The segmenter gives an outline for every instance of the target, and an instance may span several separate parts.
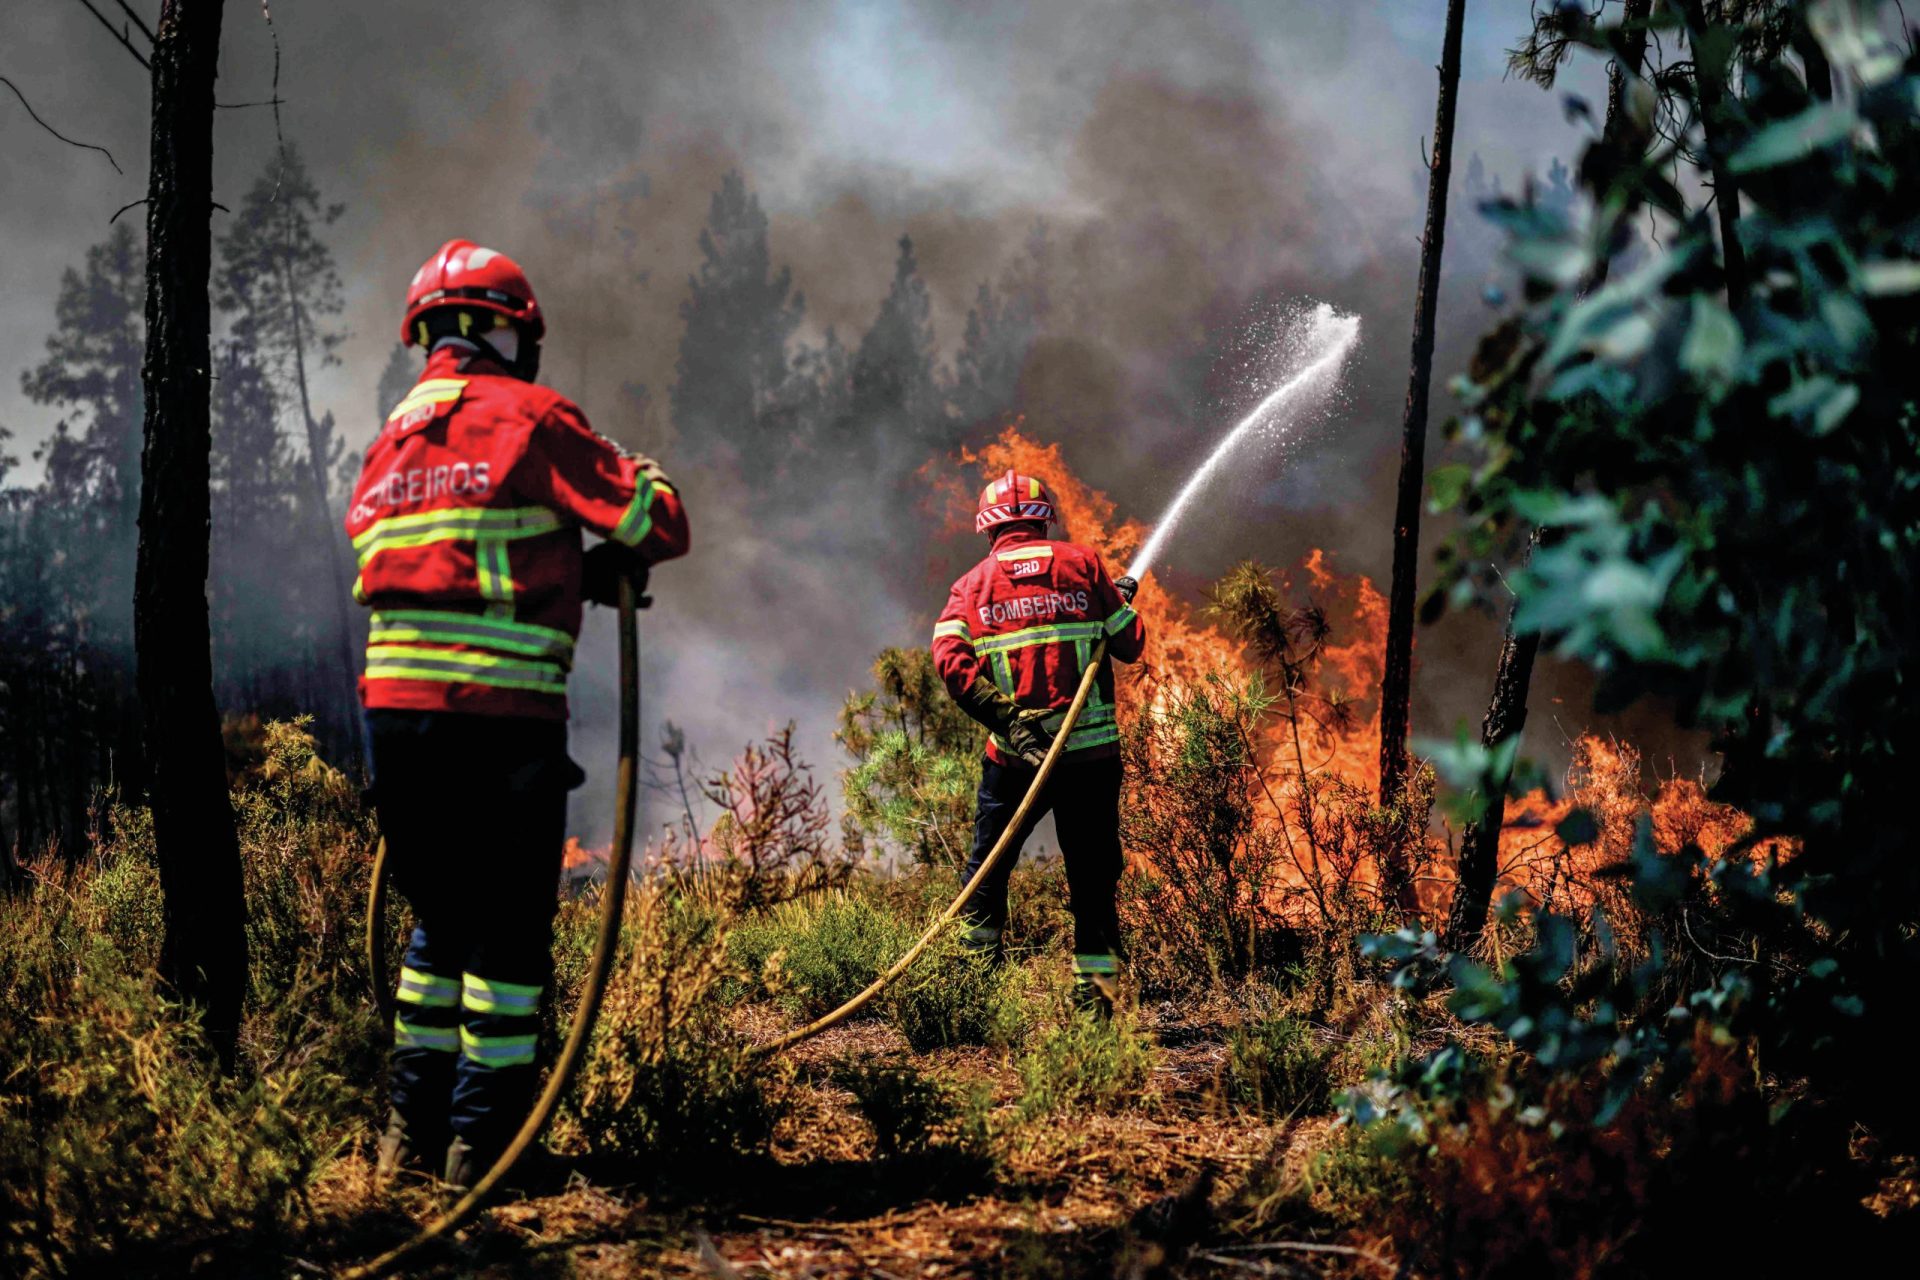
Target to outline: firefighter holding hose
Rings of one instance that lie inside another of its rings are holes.
[[[1010,872],[1022,846],[1046,811],[1054,813],[1067,876],[1074,927],[1075,994],[1083,1007],[1111,1012],[1121,952],[1115,893],[1122,868],[1118,807],[1122,774],[1111,659],[1133,663],[1145,647],[1145,628],[1130,603],[1137,586],[1132,578],[1112,579],[1096,553],[1087,547],[1046,537],[1057,509],[1043,481],[1011,470],[988,485],[977,504],[976,529],[990,538],[990,554],[955,583],[934,630],[931,653],[955,703],[990,731],[977,802],[974,844],[966,876],[974,876],[1006,829],[1055,737],[1099,639],[1108,644],[1092,694],[1064,746],[1059,764],[1008,849],[965,906],[966,942],[997,962],[1004,958]]]
[[[658,466],[597,436],[576,404],[535,382],[545,324],[532,287],[512,258],[454,239],[419,269],[408,291],[401,340],[427,353],[423,377],[391,412],[366,457],[345,520],[360,566],[353,593],[373,613],[362,685],[375,802],[395,884],[416,913],[396,995],[389,1126],[378,1147],[381,1173],[421,1166],[464,1188],[488,1168],[526,1116],[535,1093],[539,1006],[551,976],[551,935],[565,831],[566,794],[585,779],[567,753],[567,681],[585,599],[610,605],[624,575],[642,590],[649,565],[687,553],[689,525],[680,499]],[[605,540],[583,553],[583,530]]]

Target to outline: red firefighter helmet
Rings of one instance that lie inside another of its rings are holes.
[[[493,311],[527,327],[535,343],[544,335],[544,319],[530,283],[519,265],[506,255],[457,238],[444,244],[415,274],[409,286],[401,336],[403,344],[411,345],[421,340],[416,322],[426,311],[445,306],[459,306]]]
[[[1043,482],[1037,478],[1010,470],[987,486],[980,496],[976,519],[976,532],[987,532],[995,526],[1022,521],[1053,522],[1057,517],[1053,497]]]

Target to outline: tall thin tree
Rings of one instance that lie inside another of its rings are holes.
[[[1498,875],[1499,840],[1504,826],[1504,795],[1511,773],[1506,771],[1487,780],[1486,808],[1462,831],[1456,886],[1446,925],[1447,944],[1457,949],[1471,945],[1484,929]],[[1538,632],[1517,633],[1514,625],[1519,606],[1516,600],[1506,619],[1489,706],[1482,724],[1481,744],[1491,750],[1521,732],[1526,724],[1530,686],[1541,640]],[[1628,127],[1628,87],[1643,74],[1647,40],[1647,26],[1652,0],[1626,0],[1621,35],[1620,54],[1608,65],[1609,89],[1600,149],[1606,163],[1616,165],[1626,162],[1630,149],[1644,149],[1645,138]],[[1588,287],[1595,288],[1605,283],[1612,259],[1602,252],[1593,270]],[[1528,538],[1521,564],[1524,570],[1541,535],[1537,530]]]
[[[1449,0],[1443,43],[1422,248],[1415,305],[1410,374],[1403,416],[1402,450],[1395,514],[1388,625],[1381,695],[1380,801],[1384,807],[1399,802],[1408,771],[1407,735],[1409,723],[1420,515],[1424,486],[1424,456],[1435,325],[1443,251],[1464,19],[1465,0]],[[1405,904],[1411,903],[1410,851],[1397,847],[1389,851],[1385,870],[1388,888]]]
[[[164,916],[161,969],[182,995],[202,1005],[213,1041],[229,1062],[234,1052],[247,966],[241,867],[212,683],[207,583],[209,562],[210,300],[213,116],[223,5],[205,0],[165,0],[151,53],[152,98],[151,167],[147,208],[147,345],[144,366],[144,439],[134,613],[137,680],[151,764],[150,786]]]

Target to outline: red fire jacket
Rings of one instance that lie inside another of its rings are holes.
[[[545,719],[566,718],[566,682],[582,612],[582,528],[634,548],[648,564],[686,554],[690,535],[680,498],[651,459],[626,454],[591,429],[579,408],[553,390],[510,378],[493,364],[444,347],[430,357],[422,379],[393,411],[367,453],[345,522],[360,564],[354,596],[373,610],[361,700],[370,709],[439,710]]]
[[[1046,539],[1016,525],[995,540],[992,553],[955,583],[933,633],[932,654],[947,689],[958,697],[983,673],[1024,707],[1054,709],[1062,713],[1047,723],[1056,730],[1076,691],[1093,645],[1103,633],[1108,637],[1107,658],[1130,663],[1138,659],[1145,644],[1144,624],[1121,596],[1095,552],[1081,545]],[[1067,759],[1088,760],[1118,753],[1112,663],[1106,660],[1066,747]],[[988,757],[1002,764],[1018,761],[1009,744],[994,734],[988,745]]]

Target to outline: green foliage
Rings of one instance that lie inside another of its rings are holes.
[[[1236,1106],[1265,1113],[1313,1115],[1326,1111],[1332,1102],[1331,1052],[1318,1041],[1310,1025],[1295,1016],[1271,1014],[1244,1022],[1232,1031],[1221,1081],[1225,1095]]]
[[[726,1158],[760,1148],[770,1136],[777,1112],[767,1093],[765,1069],[748,1058],[744,1045],[723,1026],[725,981],[731,971],[726,917],[683,897],[656,881],[629,892],[622,954],[609,980],[591,1050],[563,1112],[560,1142],[581,1148],[591,1160],[624,1176],[668,1179],[715,1167]]]
[[[921,930],[914,920],[875,901],[871,896],[852,889],[835,891],[804,900],[785,903],[732,927],[727,943],[735,967],[757,979],[761,987],[788,1011],[809,1018],[824,1014],[858,993],[909,948]]]
[[[922,863],[956,868],[963,864],[970,848],[974,806],[980,775],[984,733],[948,696],[927,650],[884,649],[873,663],[874,689],[848,696],[835,737],[857,762],[842,776],[848,826],[865,837],[886,842]]]
[[[1036,1045],[1015,1062],[1021,1090],[1016,1112],[1022,1122],[1078,1111],[1119,1109],[1139,1102],[1152,1072],[1153,1050],[1128,1016],[1103,1017],[1075,1012],[1061,1025],[1045,1033]]]
[[[1008,1044],[1019,1037],[1021,1029],[1017,1000],[1009,990],[1009,972],[992,964],[988,958],[965,947],[960,940],[960,926],[956,921],[887,995],[887,1016],[916,1052],[963,1044]]]
[[[1456,967],[1458,1012],[1501,1029],[1543,1062],[1570,1073],[1611,1062],[1602,1115],[1616,1113],[1645,1067],[1689,1054],[1697,1025],[1722,1038],[1758,1037],[1771,1073],[1815,1089],[1842,1116],[1907,1136],[1920,1130],[1915,1094],[1865,1085],[1856,1064],[1884,1058],[1904,1033],[1919,949],[1920,863],[1911,858],[1910,816],[1884,800],[1902,793],[1920,741],[1915,617],[1920,617],[1920,457],[1913,375],[1920,344],[1920,78],[1864,0],[1779,6],[1814,35],[1849,93],[1818,99],[1790,61],[1751,52],[1739,96],[1693,104],[1717,135],[1657,148],[1641,162],[1584,165],[1597,210],[1592,227],[1522,204],[1496,207],[1528,279],[1528,305],[1485,339],[1459,391],[1469,409],[1458,431],[1473,471],[1456,504],[1463,523],[1432,604],[1497,590],[1485,573],[1539,525],[1545,534],[1528,568],[1505,575],[1519,601],[1515,625],[1596,670],[1602,709],[1660,696],[1686,724],[1712,731],[1726,763],[1712,796],[1752,815],[1754,828],[1710,867],[1695,849],[1664,859],[1639,840],[1628,871],[1650,918],[1687,903],[1686,928],[1738,940],[1706,950],[1667,931],[1645,966],[1579,965],[1579,955],[1611,945],[1607,921],[1541,920],[1535,950],[1498,974]],[[1715,209],[1685,209],[1665,172],[1674,163],[1720,166]],[[1593,288],[1651,208],[1670,224]],[[1715,27],[1687,33],[1702,56],[1723,59],[1738,33]],[[1736,256],[1716,237],[1716,213],[1738,209]],[[1670,965],[1684,953],[1700,971],[1676,991]],[[1822,1160],[1844,1162],[1844,1125],[1834,1125]],[[1711,88],[1705,75],[1665,86],[1696,99]],[[1791,858],[1759,843],[1781,836],[1799,842]],[[1405,938],[1395,953],[1417,959],[1421,940]]]
[[[158,990],[159,902],[147,811],[114,805],[93,854],[69,871],[43,862],[23,891],[0,898],[0,1041],[7,1045],[8,1068],[0,1076],[0,1268],[11,1274],[87,1272],[109,1264],[121,1274],[184,1268],[196,1256],[285,1235],[306,1221],[308,1190],[333,1158],[371,1127],[383,1044],[367,1008],[365,975],[359,964],[359,903],[365,889],[365,836],[337,774],[319,760],[302,724],[268,724],[264,753],[234,791],[250,900],[254,980],[241,1029],[238,1071],[222,1076],[195,1019]]]
[[[882,1158],[921,1157],[936,1151],[979,1166],[990,1163],[991,1142],[987,1122],[989,1095],[981,1088],[964,1089],[898,1061],[877,1061],[848,1066],[835,1073],[835,1080],[854,1094],[860,1110],[874,1132],[876,1151]]]

